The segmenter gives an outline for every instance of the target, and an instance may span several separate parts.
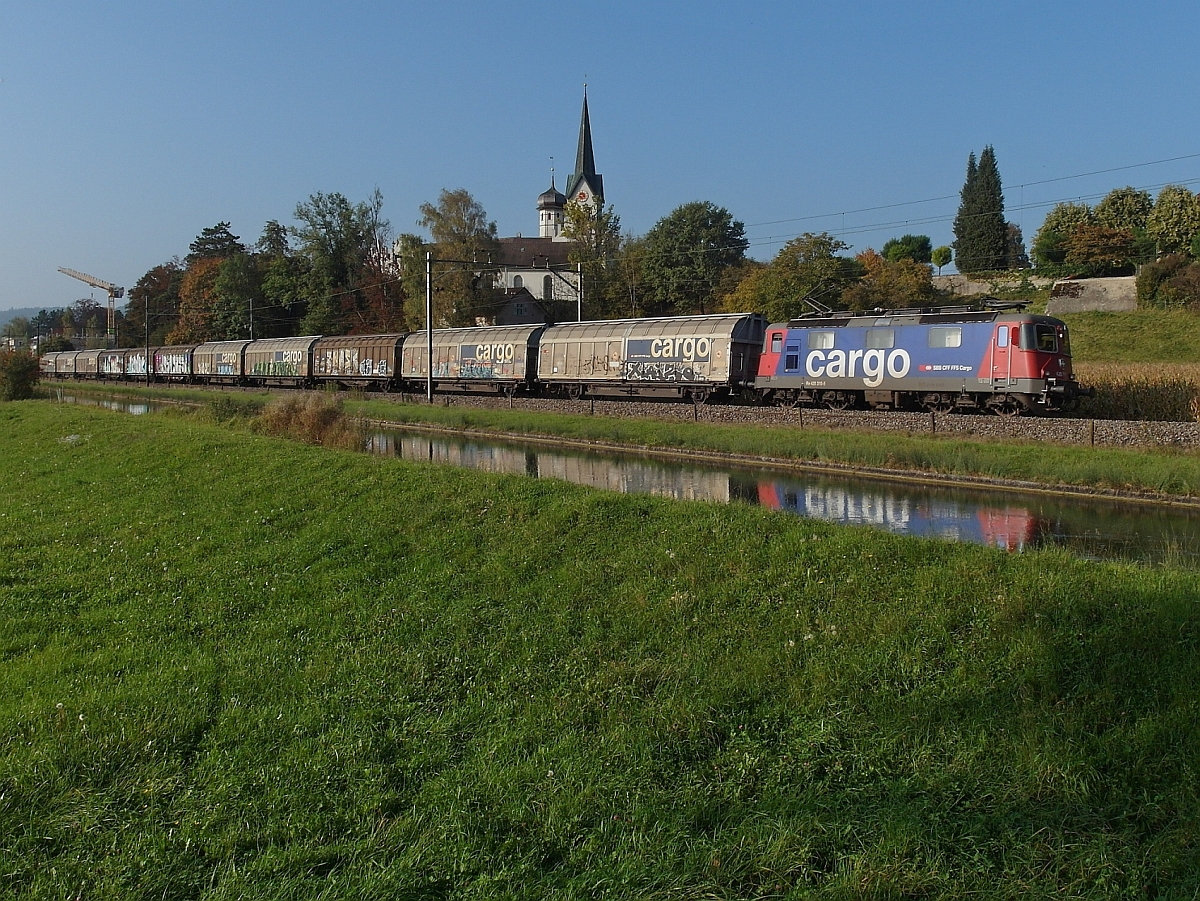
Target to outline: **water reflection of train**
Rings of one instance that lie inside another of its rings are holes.
[[[376,453],[417,461],[434,462],[488,472],[557,479],[617,493],[644,494],[680,500],[699,500],[726,503],[737,500],[832,523],[869,526],[900,534],[947,539],[1016,550],[1039,544],[1044,525],[1032,511],[1013,505],[996,507],[952,497],[918,496],[860,484],[838,484],[820,480],[809,483],[780,476],[765,476],[684,467],[651,460],[627,459],[471,442],[451,442],[439,437],[380,433],[373,437],[371,448]]]
[[[758,484],[758,502],[763,506],[829,522],[871,526],[900,534],[947,539],[1017,550],[1039,543],[1042,525],[1033,512],[1016,506],[999,508],[970,504],[955,499],[917,498],[817,482],[800,488],[776,481],[763,481]]]

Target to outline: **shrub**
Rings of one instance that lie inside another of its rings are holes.
[[[1137,276],[1137,303],[1143,307],[1167,307],[1200,305],[1200,294],[1193,295],[1188,293],[1196,281],[1196,274],[1189,274],[1186,270],[1197,268],[1197,264],[1190,264],[1188,258],[1181,254],[1171,254],[1142,267]]]
[[[37,358],[25,351],[13,351],[5,350],[0,352],[0,401],[6,401],[26,399],[33,397],[33,388],[37,384],[40,372]]]
[[[286,396],[274,401],[265,408],[255,423],[257,430],[269,435],[294,438],[312,444],[361,450],[365,440],[361,427],[346,415],[341,397],[313,392]]]

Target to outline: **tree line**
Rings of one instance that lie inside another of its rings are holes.
[[[750,259],[744,224],[723,207],[707,201],[686,202],[661,219],[643,236],[624,232],[615,209],[567,203],[565,229],[572,265],[583,271],[583,317],[591,319],[760,311],[775,322],[822,309],[863,310],[929,306],[940,301],[931,276],[952,261],[969,276],[1024,268],[1055,277],[1142,273],[1138,290],[1145,304],[1200,306],[1200,200],[1185,187],[1169,184],[1155,198],[1130,186],[1111,191],[1097,206],[1061,202],[1048,213],[1027,254],[1020,228],[1005,218],[1003,188],[993,147],[987,145],[979,155],[969,154],[951,246],[932,247],[928,236],[905,234],[851,256],[849,244],[829,232],[806,232],[785,243],[769,262]],[[432,291],[435,327],[460,326],[491,322],[504,299],[494,276],[501,253],[496,224],[466,189],[449,189],[421,207],[417,224],[426,234],[394,234],[378,191],[357,204],[338,193],[317,193],[296,205],[292,227],[268,220],[256,242],[244,242],[225,220],[202,230],[186,254],[150,268],[130,290],[126,308],[118,313],[118,341],[123,346],[317,334],[390,333],[425,327],[425,254],[460,263],[437,270]],[[96,301],[84,301],[9,324],[6,334],[67,336],[40,346],[50,350],[76,336],[103,335],[106,311]]]

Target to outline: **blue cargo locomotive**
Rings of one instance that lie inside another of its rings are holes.
[[[987,309],[961,307],[949,309],[878,311],[866,314],[830,313],[767,326],[755,387],[765,399],[788,405],[813,404],[830,408],[925,409],[938,412],[981,410],[1007,415],[1060,412],[1072,408],[1080,397],[1091,394],[1074,380],[1067,326],[1056,318],[1022,313],[1015,307]]]

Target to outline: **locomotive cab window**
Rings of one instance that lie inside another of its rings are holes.
[[[808,348],[813,349],[825,350],[834,348],[834,332],[830,331],[815,331],[809,333],[808,340]]]
[[[961,327],[931,327],[928,333],[928,347],[933,348],[956,348],[961,346]]]
[[[782,333],[771,333],[771,353],[779,354],[782,350],[782,342],[783,338]]]
[[[895,347],[895,330],[890,329],[867,329],[865,339],[865,346],[869,349],[889,349]]]
[[[1054,353],[1058,352],[1058,339],[1055,327],[1047,324],[1026,323],[1020,329],[1020,349],[1025,350],[1032,350],[1040,352]]]

